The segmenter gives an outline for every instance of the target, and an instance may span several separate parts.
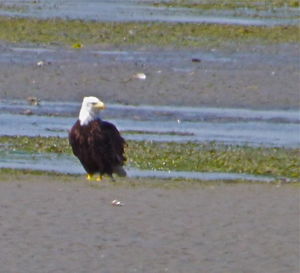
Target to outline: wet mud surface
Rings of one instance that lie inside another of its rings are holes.
[[[270,272],[274,273],[299,272],[299,187],[295,185],[232,184],[190,185],[183,187],[152,187],[154,179],[142,178],[144,186],[116,186],[104,181],[102,185],[87,184],[82,178],[75,178],[72,182],[50,176],[11,176],[0,182],[0,256],[1,272],[9,273],[22,272],[38,273],[42,272],[73,273],[99,272],[103,273],[134,272],[159,273],[163,272],[184,273],[212,272],[253,273]],[[28,96],[34,96],[43,101],[80,102],[83,96],[92,95],[99,96],[105,103],[218,107],[265,109],[299,109],[300,102],[299,89],[299,46],[292,44],[248,47],[236,45],[230,49],[182,49],[85,47],[79,50],[51,46],[43,47],[36,45],[16,45],[0,42],[0,99],[20,99],[25,101]],[[122,207],[113,206],[111,202],[116,199],[124,203]],[[136,73],[145,73],[146,79],[138,79]]]
[[[18,46],[7,44],[2,44],[0,58],[0,98],[5,99],[25,99],[29,96],[36,96],[41,100],[64,101],[81,101],[83,96],[94,95],[109,103],[134,104],[167,105],[205,106],[218,107],[236,107],[262,109],[283,109],[298,108],[300,103],[299,88],[299,45],[261,46],[256,46],[252,48],[237,48],[230,52],[214,49],[208,51],[202,50],[171,50],[147,49],[87,48],[76,50],[52,47],[46,48],[33,47],[28,45]],[[147,79],[140,79],[136,77],[136,73],[144,73]]]
[[[299,188],[292,185],[233,184],[203,185],[194,184],[186,188],[169,187],[115,186],[105,182],[101,185],[87,184],[79,178],[62,182],[59,178],[43,176],[11,176],[8,181],[0,183],[0,238],[1,254],[0,259],[1,271],[6,273],[25,272],[44,272],[69,273],[101,272],[105,273],[128,272],[163,272],[184,273],[214,272],[251,273],[270,272],[274,273],[299,272]],[[113,206],[111,202],[116,199],[125,204],[121,207]]]

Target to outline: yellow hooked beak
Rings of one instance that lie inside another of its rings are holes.
[[[105,104],[101,101],[97,102],[97,103],[93,105],[93,107],[99,110],[104,110],[106,108]]]

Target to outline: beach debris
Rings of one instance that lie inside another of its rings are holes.
[[[144,80],[146,79],[146,75],[144,73],[140,72],[140,73],[133,74],[130,78],[124,79],[123,82],[126,83],[135,79]]]
[[[133,75],[132,78],[136,79],[145,80],[146,79],[146,75],[143,73],[137,73]]]
[[[202,61],[198,58],[192,58],[192,62],[200,63]]]
[[[84,45],[83,44],[78,42],[79,43],[76,43],[72,44],[72,48],[75,49],[80,49],[84,47]]]
[[[34,106],[38,106],[40,102],[40,101],[37,97],[33,96],[28,96],[26,99],[29,104]]]
[[[39,67],[45,66],[43,65],[45,64],[44,61],[39,61],[35,64]]]
[[[33,113],[33,111],[29,109],[27,109],[23,111],[22,114],[27,115],[32,115]]]
[[[46,65],[51,65],[51,61],[48,61],[46,62],[42,60],[39,61],[35,64],[39,67],[42,67]]]
[[[124,203],[120,202],[121,201],[114,199],[116,200],[114,200],[110,203],[114,206],[124,206]]]

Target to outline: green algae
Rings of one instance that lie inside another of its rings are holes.
[[[49,19],[16,18],[0,16],[0,40],[16,43],[32,43],[42,45],[48,45],[67,46],[71,48],[80,48],[93,45],[102,47],[111,46],[133,46],[181,47],[202,47],[207,48],[224,46],[227,47],[235,47],[240,44],[248,45],[251,44],[299,43],[299,27],[291,25],[289,26],[252,26],[205,24],[181,23],[146,22],[142,23],[130,22],[121,23],[111,22],[101,22],[77,20]]]
[[[214,143],[174,143],[156,142],[128,141],[128,145],[126,149],[126,155],[128,159],[127,165],[141,169],[160,170],[192,171],[205,172],[223,172],[244,173],[256,175],[264,175],[296,179],[300,179],[300,149],[270,148],[260,147],[238,146],[223,145]],[[46,138],[42,137],[0,137],[0,150],[25,151],[35,153],[58,153],[72,154],[67,138],[50,137]]]
[[[222,172],[245,173],[259,175],[281,176],[293,178],[300,178],[300,149],[271,148],[257,147],[220,145],[212,143],[205,144],[189,143],[184,144],[172,143],[166,143],[132,142],[129,146],[128,151],[130,164],[142,169],[175,170],[195,171],[206,172]]]

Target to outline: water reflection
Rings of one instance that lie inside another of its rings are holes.
[[[108,110],[104,111],[102,117],[116,124],[123,133],[127,139],[145,141],[192,142],[219,142],[224,144],[262,146],[300,147],[300,118],[299,111],[295,110],[283,111],[285,110],[262,111],[246,109],[231,109],[157,106],[142,106],[120,105],[108,105]],[[68,102],[42,102],[40,106],[32,106],[20,101],[1,101],[0,106],[0,118],[1,122],[0,135],[43,136],[52,136],[67,137],[68,131],[76,120],[80,104]],[[32,115],[17,114],[26,111]]]
[[[56,18],[92,20],[103,21],[148,21],[198,23],[229,24],[250,25],[266,25],[270,26],[277,25],[295,24],[299,23],[298,16],[298,9],[294,8],[282,8],[258,9],[244,8],[224,10],[208,10],[188,8],[173,7],[155,6],[151,5],[156,1],[150,1],[144,2],[136,0],[109,1],[101,0],[79,0],[75,1],[71,0],[55,0],[49,1],[45,0],[35,1],[29,1],[17,0],[11,1],[7,0],[2,2],[3,6],[0,10],[0,15],[31,17],[42,18]],[[5,9],[5,4],[12,7]]]
[[[34,170],[47,171],[68,174],[85,174],[84,170],[77,159],[72,156],[53,154],[49,153],[37,154],[22,152],[0,151],[0,168],[27,169]],[[207,172],[198,172],[176,171],[168,171],[146,170],[137,169],[128,167],[127,169],[128,177],[137,178],[141,178],[182,179],[209,180],[242,180],[266,182],[271,182],[275,180],[275,178],[261,175],[259,176],[247,174],[235,173]]]

